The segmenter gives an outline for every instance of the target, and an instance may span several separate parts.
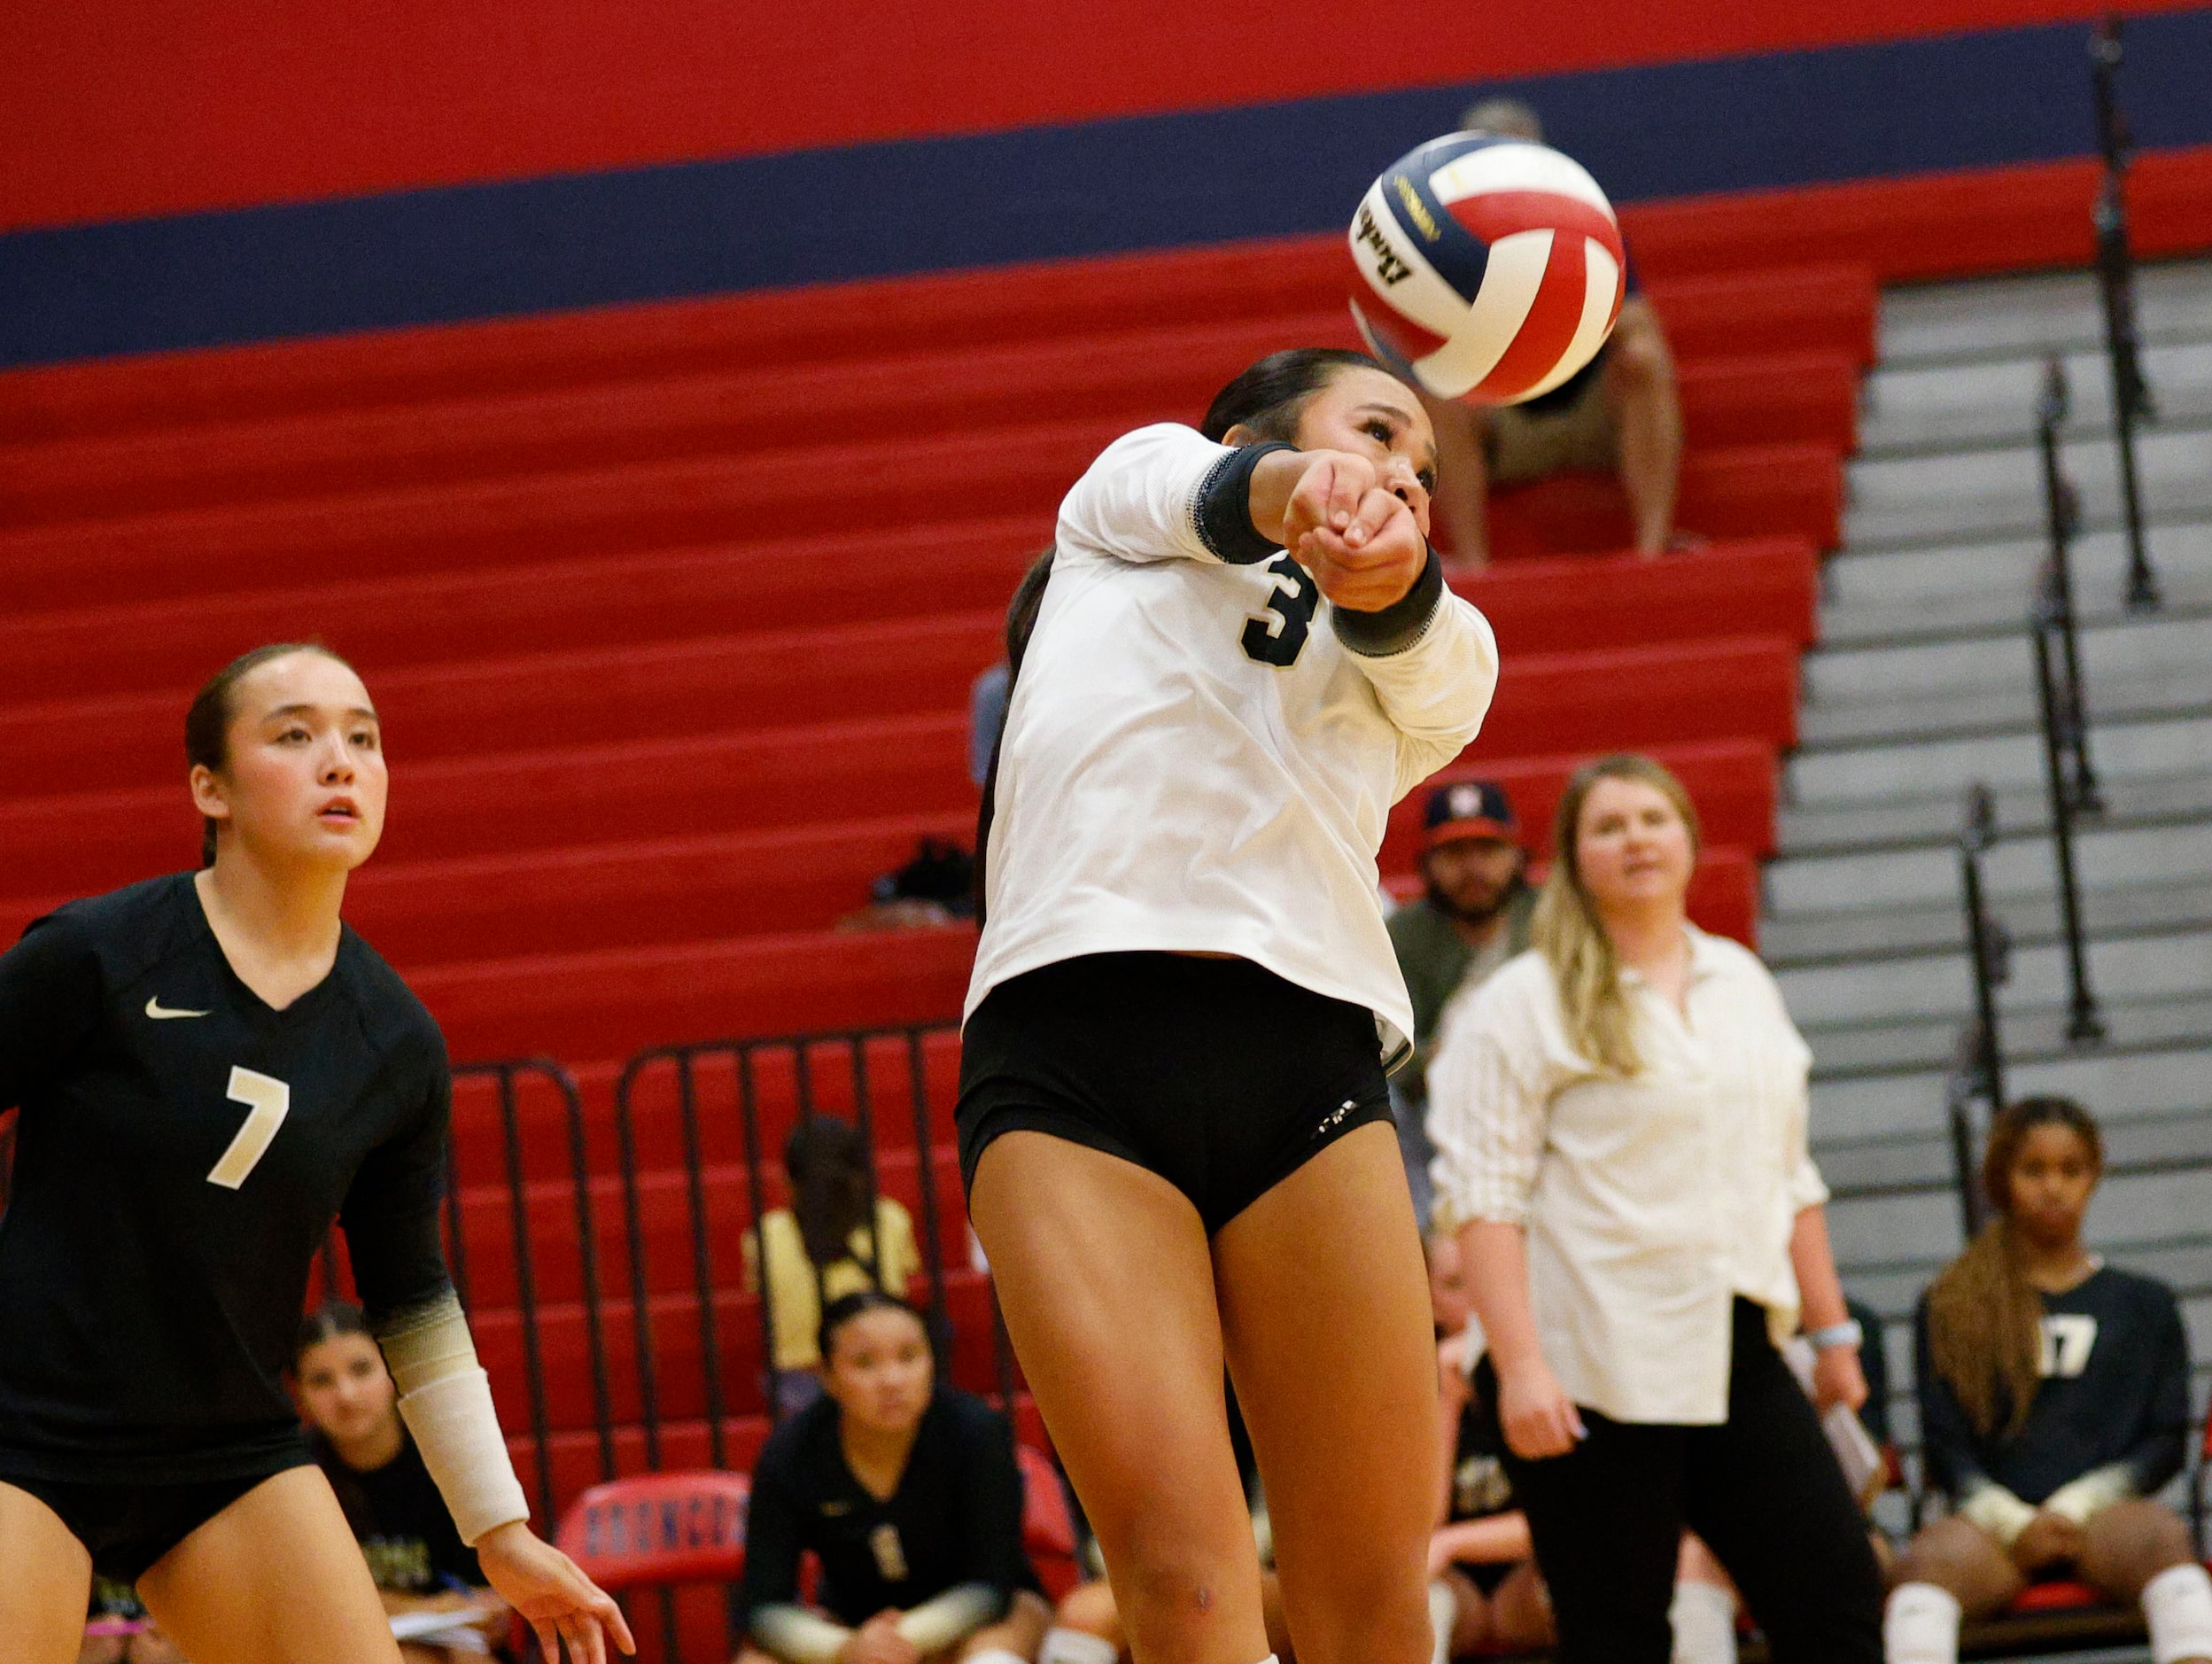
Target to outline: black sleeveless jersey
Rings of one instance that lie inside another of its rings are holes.
[[[343,1225],[359,1289],[373,1319],[441,1296],[449,1287],[439,1230],[451,1088],[442,1038],[426,1010],[375,952],[346,929],[331,974],[283,1011],[273,1010],[238,979],[213,936],[190,874],[178,874],[66,906],[34,923],[0,961],[0,1107],[19,1106],[13,1195],[0,1225],[0,1466],[29,1478],[97,1482],[188,1482],[267,1468],[269,1457],[305,1449],[282,1378],[300,1318],[312,1260],[335,1218]]]

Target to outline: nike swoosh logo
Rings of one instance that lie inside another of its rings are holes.
[[[159,1005],[158,996],[151,996],[144,1008],[146,1017],[155,1020],[165,1020],[203,1017],[212,1014],[207,1010],[194,1010],[164,1007]]]

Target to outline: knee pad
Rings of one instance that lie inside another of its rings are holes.
[[[2144,1585],[2140,1599],[2148,1629],[2154,1664],[2174,1664],[2182,1660],[2212,1657],[2212,1579],[2202,1566],[2192,1563],[2164,1570]]]
[[[1885,1664],[1957,1664],[1961,1606],[1956,1598],[1938,1586],[1924,1582],[1906,1582],[1891,1592],[1885,1607],[1883,1629]]]
[[[1056,1627],[1048,1630],[1039,1649],[1036,1664],[1116,1664],[1120,1650],[1109,1640],[1088,1632]]]
[[[1677,1581],[1668,1613],[1673,1634],[1672,1664],[1735,1664],[1737,1657],[1735,1626],[1736,1600],[1730,1590],[1712,1582]]]
[[[1455,1593],[1446,1580],[1440,1578],[1428,1583],[1427,1602],[1432,1637],[1432,1664],[1447,1664],[1450,1657],[1451,1638],[1458,1613],[1458,1600]]]

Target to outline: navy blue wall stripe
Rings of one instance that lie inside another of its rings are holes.
[[[1410,145],[1452,128],[1472,88],[1405,91],[458,188],[0,236],[0,366],[436,322],[1317,231],[1344,224],[1371,177]],[[1619,201],[2061,159],[2093,148],[2085,30],[2068,26],[1551,76],[1481,88],[1525,95],[1544,113],[1554,142],[1579,158]],[[2146,148],[2212,143],[2212,8],[2136,19],[2129,27],[2123,99]]]

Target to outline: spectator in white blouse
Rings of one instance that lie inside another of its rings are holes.
[[[1730,1572],[1780,1664],[1875,1664],[1881,1658],[1882,1581],[1856,1506],[1809,1402],[1775,1348],[1804,1322],[1819,1353],[1819,1405],[1862,1403],[1866,1386],[1827,1239],[1823,1185],[1806,1148],[1808,1054],[1770,976],[1751,953],[1691,927],[1683,905],[1698,844],[1695,813],[1679,781],[1647,758],[1611,756],[1583,767],[1564,794],[1530,952],[1507,963],[1448,1016],[1429,1077],[1438,1208],[1459,1224],[1470,1296],[1488,1337],[1507,1468],[1556,1609],[1561,1664],[1665,1664],[1678,1538],[1687,1524]]]

